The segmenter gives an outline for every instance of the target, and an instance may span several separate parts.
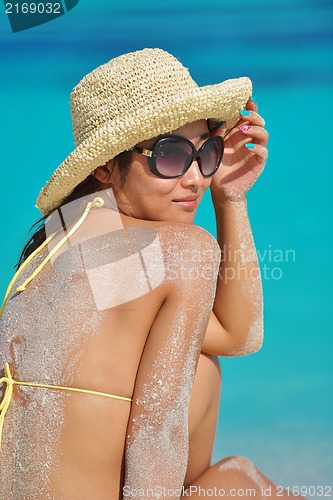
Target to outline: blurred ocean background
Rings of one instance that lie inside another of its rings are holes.
[[[332,269],[332,221],[331,194],[333,178],[332,144],[333,56],[333,3],[326,0],[212,0],[207,4],[197,0],[122,2],[103,0],[81,0],[75,8],[60,18],[35,28],[13,34],[2,5],[0,11],[1,77],[1,202],[2,210],[0,291],[3,296],[29,227],[41,216],[34,206],[40,187],[73,148],[68,101],[71,89],[90,70],[122,53],[148,47],[160,47],[174,54],[188,68],[199,85],[218,83],[224,79],[246,75],[252,79],[260,113],[265,117],[270,137],[270,156],[264,173],[248,195],[248,206],[262,270],[265,301],[265,342],[260,352],[249,357],[221,358],[223,385],[219,424],[214,454],[215,461],[229,455],[240,454],[248,457],[275,482],[284,486],[315,486],[306,493],[309,498],[321,498],[319,486],[332,486],[333,456]],[[215,234],[213,211],[210,199],[207,195],[195,221]]]

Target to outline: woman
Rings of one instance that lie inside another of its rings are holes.
[[[211,468],[210,461],[217,416],[220,381],[215,355],[240,355],[258,351],[262,342],[262,303],[260,278],[244,197],[263,169],[267,155],[267,131],[251,97],[251,83],[246,77],[199,89],[181,63],[162,49],[146,49],[117,57],[86,76],[72,91],[71,108],[76,148],[58,168],[40,193],[36,203],[44,215],[41,226],[20,255],[20,266],[5,300],[0,341],[0,360],[3,366],[0,425],[2,432],[0,498],[113,499],[139,496],[178,498],[182,495],[196,497],[195,487],[253,488],[258,499],[262,488],[272,484],[247,459],[232,457]],[[191,224],[204,193],[210,186],[218,231],[218,243],[207,232]]]

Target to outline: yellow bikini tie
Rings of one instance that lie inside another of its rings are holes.
[[[13,391],[13,386],[16,385],[36,387],[82,393],[96,395],[114,399],[132,402],[131,398],[124,397],[106,393],[95,391],[63,386],[16,381],[12,377],[10,372],[9,363],[4,363],[4,377],[0,378],[0,384],[6,384],[4,396],[0,404],[0,450],[1,448],[1,441],[4,418],[10,403]],[[93,201],[88,203],[86,208],[82,216],[68,233],[58,243],[50,252],[46,258],[42,262],[35,270],[16,290],[20,292],[24,291],[26,287],[32,280],[43,268],[56,252],[84,221],[92,207],[102,207],[105,201],[100,197],[96,197]],[[28,257],[16,272],[7,289],[0,311],[1,316],[8,297],[16,279],[23,270],[28,264],[51,240],[55,236],[56,232],[54,232]]]
[[[26,382],[20,381],[16,381],[12,378],[8,362],[6,363],[4,365],[4,377],[0,378],[0,384],[6,384],[6,387],[3,399],[0,405],[0,451],[1,449],[1,445],[2,431],[4,422],[4,418],[10,403],[13,391],[13,386],[15,385],[35,387],[66,391],[83,393],[87,394],[96,395],[123,401],[132,402],[131,398],[124,397],[107,393],[90,390],[55,385],[43,384]]]

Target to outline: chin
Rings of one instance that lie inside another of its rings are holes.
[[[195,213],[193,214],[188,214],[184,213],[182,214],[176,214],[178,215],[171,218],[171,216],[168,220],[175,222],[177,222],[193,224],[195,217]]]
[[[180,209],[174,210],[176,209],[166,210],[159,213],[157,208],[155,213],[148,212],[150,213],[141,214],[141,219],[159,222],[176,222],[193,224],[196,214],[196,210],[190,212]]]
[[[184,216],[180,218],[180,222],[188,223],[193,224],[195,217],[195,215],[190,215],[192,216],[186,215],[188,216]]]

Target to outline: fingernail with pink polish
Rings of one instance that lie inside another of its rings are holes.
[[[239,127],[240,130],[245,131],[249,131],[251,129],[251,125],[243,125]]]

